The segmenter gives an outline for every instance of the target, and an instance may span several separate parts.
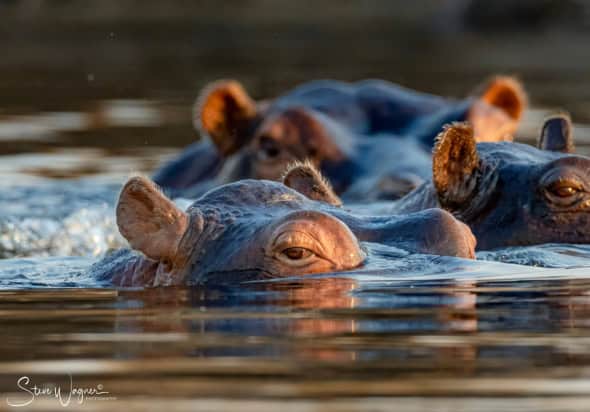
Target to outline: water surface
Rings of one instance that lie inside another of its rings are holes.
[[[352,277],[318,277],[229,288],[177,288],[142,290],[116,290],[100,288],[0,291],[0,325],[7,334],[0,344],[0,389],[13,401],[20,399],[16,379],[26,375],[39,385],[47,381],[68,388],[70,375],[77,386],[101,386],[118,400],[85,401],[95,410],[123,409],[132,399],[147,408],[157,404],[176,410],[189,407],[188,398],[201,398],[194,406],[214,411],[232,407],[271,410],[289,399],[289,405],[334,410],[355,410],[370,404],[376,411],[392,407],[383,397],[402,396],[401,404],[413,410],[452,410],[460,405],[470,405],[480,410],[587,410],[590,390],[590,282],[586,279],[484,280],[480,281],[356,279]],[[56,399],[40,399],[32,406],[54,408]],[[71,261],[71,266],[84,266],[78,261]]]

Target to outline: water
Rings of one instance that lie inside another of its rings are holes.
[[[0,28],[3,57],[0,62],[0,326],[0,411],[31,400],[29,394],[16,385],[23,376],[30,378],[27,387],[100,389],[101,395],[71,398],[68,408],[94,410],[134,410],[347,411],[360,410],[457,411],[589,411],[590,400],[590,247],[582,245],[548,245],[478,253],[479,262],[421,256],[399,257],[394,250],[373,249],[371,268],[336,276],[311,276],[222,287],[147,289],[114,289],[97,281],[88,269],[103,253],[124,243],[115,230],[112,209],[122,182],[133,173],[148,174],[196,138],[192,129],[191,106],[198,89],[209,80],[238,76],[256,96],[271,96],[306,79],[331,77],[350,80],[376,76],[440,94],[462,96],[485,77],[497,72],[519,74],[528,85],[534,105],[518,133],[519,140],[533,143],[544,115],[560,106],[573,113],[578,152],[590,154],[590,59],[586,31],[545,29],[481,36],[444,26],[431,1],[403,8],[387,6],[394,2],[363,2],[363,6],[338,2],[337,12],[314,3],[314,14],[285,1],[272,12],[253,3],[223,9],[205,4],[197,11],[145,0],[134,13],[116,14],[134,2],[112,2],[104,11],[68,2],[0,2],[0,12],[10,17]],[[53,396],[37,396],[24,410],[62,410]]]
[[[0,343],[0,384],[11,402],[28,399],[15,385],[19,377],[28,376],[40,386],[47,381],[68,389],[70,374],[76,388],[100,386],[116,399],[85,401],[93,410],[123,409],[133,401],[138,409],[164,407],[174,410],[226,410],[230,408],[273,410],[286,402],[288,407],[325,408],[332,410],[355,410],[371,405],[372,410],[388,410],[393,402],[410,410],[462,410],[470,406],[485,411],[510,410],[587,410],[590,388],[588,350],[590,346],[590,281],[583,279],[445,281],[362,279],[343,277],[312,277],[305,279],[247,285],[234,289],[191,289],[113,290],[100,288],[0,291],[0,325],[10,331]],[[57,399],[37,399],[33,405],[39,408],[56,408]],[[54,262],[45,262],[50,271],[61,270]],[[399,400],[384,400],[391,395],[404,397]],[[196,397],[201,400],[189,404],[188,399]],[[80,268],[78,260],[68,263]]]
[[[3,156],[0,204],[0,302],[0,330],[5,332],[0,344],[0,397],[6,400],[0,409],[32,401],[26,408],[51,411],[62,406],[53,396],[32,396],[18,385],[19,379],[30,378],[26,387],[61,388],[64,394],[72,388],[100,389],[101,395],[60,399],[65,405],[94,410],[277,410],[386,410],[392,407],[413,411],[477,410],[482,411],[587,411],[590,404],[590,246],[578,245],[549,245],[479,253],[480,262],[418,256],[402,257],[394,250],[374,249],[370,268],[339,276],[312,276],[246,284],[233,288],[214,287],[116,290],[97,282],[88,268],[108,249],[124,244],[114,226],[113,208],[121,183],[133,172],[149,173],[178,149],[146,146],[117,151],[109,148],[71,147],[64,126],[52,121],[54,147]],[[140,128],[148,136],[165,134],[166,124],[150,122]],[[522,133],[533,135],[535,119],[545,113],[540,108],[530,114]],[[106,134],[136,129],[142,117],[133,109],[138,118],[131,126],[105,126]],[[93,130],[77,129],[81,141],[95,138]],[[6,141],[17,142],[16,134],[5,133]]]

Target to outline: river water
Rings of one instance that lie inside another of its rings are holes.
[[[0,326],[5,336],[0,342],[0,391],[6,400],[0,409],[25,404],[33,410],[53,410],[61,405],[54,395],[31,395],[33,385],[66,393],[72,388],[102,388],[99,395],[60,399],[67,407],[94,410],[277,410],[388,410],[393,404],[404,410],[428,411],[469,410],[587,411],[590,402],[590,246],[554,245],[481,253],[479,258],[535,265],[529,266],[494,262],[468,262],[457,259],[378,261],[377,268],[338,276],[318,276],[242,285],[235,288],[202,287],[155,290],[116,290],[97,282],[86,269],[107,249],[123,244],[113,225],[112,206],[122,181],[134,171],[148,173],[175,153],[178,148],[142,145],[130,149],[60,146],[60,140],[74,132],[82,143],[98,132],[87,123],[96,113],[79,112],[7,115],[0,123],[0,132],[7,143],[24,136],[54,141],[54,147],[2,156],[3,195],[0,199]],[[100,127],[106,135],[140,129],[147,137],[167,132],[166,114],[175,110],[155,101],[100,102],[112,112]],[[534,123],[545,111],[532,110],[521,134],[534,133]],[[583,136],[583,124],[576,129]]]

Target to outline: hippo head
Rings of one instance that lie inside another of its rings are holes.
[[[112,282],[121,285],[162,285],[189,284],[207,281],[234,281],[350,270],[364,265],[367,254],[362,242],[389,244],[411,252],[456,256],[473,258],[475,241],[469,229],[449,214],[439,209],[433,209],[403,217],[356,217],[338,207],[338,200],[316,171],[308,165],[296,165],[287,174],[284,181],[298,190],[291,189],[283,183],[259,180],[245,180],[222,186],[207,193],[183,211],[161,193],[150,180],[140,177],[133,178],[123,187],[117,207],[117,223],[120,231],[133,249],[142,253],[133,263],[118,271]]]
[[[567,115],[559,114],[547,119],[542,127],[538,148],[517,143],[475,143],[472,127],[466,124],[455,124],[448,127],[441,133],[435,148],[433,158],[433,180],[440,204],[470,226],[477,238],[480,249],[490,249],[505,246],[550,243],[590,243],[590,158],[574,154],[571,119]]]
[[[220,153],[227,161],[221,179],[224,183],[246,178],[279,180],[282,172],[291,161],[309,160],[326,173],[338,192],[343,188],[327,170],[351,160],[357,154],[351,148],[351,140],[357,134],[347,122],[347,112],[353,120],[359,118],[358,111],[366,110],[369,118],[371,112],[382,110],[371,106],[371,99],[366,97],[355,99],[354,92],[342,98],[344,102],[336,100],[329,105],[324,101],[320,107],[299,98],[289,99],[289,93],[273,101],[255,102],[237,80],[217,81],[203,90],[195,106],[195,125],[202,135],[210,137]],[[439,99],[442,105],[435,105],[434,113],[420,114],[425,118],[415,119],[414,126],[403,133],[419,136],[422,130],[427,134],[432,130],[435,135],[443,124],[458,120],[468,120],[475,126],[477,140],[494,141],[508,139],[517,127],[526,103],[526,96],[520,84],[511,77],[496,77],[479,88],[475,94],[462,101]],[[340,114],[334,116],[325,106],[335,106]]]
[[[350,140],[349,134],[321,113],[310,108],[283,106],[277,108],[266,102],[258,103],[252,100],[240,84],[235,81],[217,82],[205,89],[197,101],[195,125],[203,135],[208,136],[217,148],[225,163],[218,180],[221,184],[243,179],[262,179],[279,181],[289,163],[307,160],[317,166],[344,161],[349,155],[344,147]]]

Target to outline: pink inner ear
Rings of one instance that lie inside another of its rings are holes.
[[[243,134],[257,117],[257,106],[238,81],[231,80],[217,81],[203,91],[195,104],[195,125],[200,132],[208,136],[217,147],[221,155],[229,155],[235,152],[245,143]]]
[[[515,121],[519,121],[527,105],[527,96],[521,84],[515,78],[499,76],[491,81],[481,97],[482,100],[491,105],[504,111],[509,117]]]
[[[155,184],[148,179],[141,177],[136,177],[127,182],[121,193],[117,207],[117,222],[120,232],[128,241],[131,247],[156,260],[171,259],[175,257],[179,243],[188,226],[189,216],[179,208],[159,191]]]
[[[502,110],[496,108],[483,101],[476,101],[472,106],[468,114],[468,119],[474,129],[474,135],[477,142],[482,142],[513,141],[513,135],[516,130],[518,123]]]

